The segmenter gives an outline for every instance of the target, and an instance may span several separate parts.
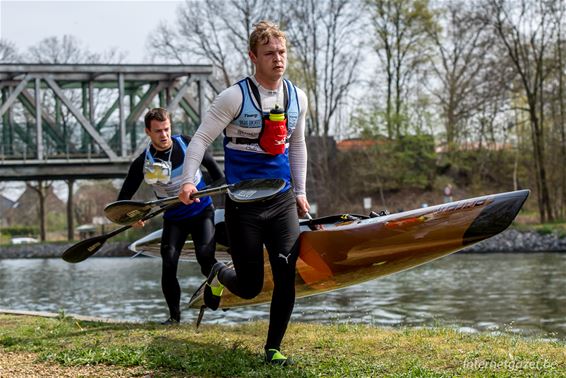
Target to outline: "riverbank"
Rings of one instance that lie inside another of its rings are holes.
[[[558,232],[523,231],[515,229],[508,229],[503,232],[488,239],[462,250],[466,252],[485,253],[495,252],[499,253],[504,252],[566,252],[566,237],[562,234]]]
[[[563,376],[566,372],[566,347],[565,343],[530,339],[509,335],[466,334],[449,329],[386,328],[351,324],[327,325],[291,323],[283,344],[283,351],[296,360],[293,367],[270,367],[262,362],[262,347],[267,329],[266,322],[256,322],[235,326],[203,325],[197,331],[191,323],[168,327],[150,323],[130,324],[116,324],[82,321],[61,315],[56,318],[48,318],[8,314],[0,314],[0,376],[21,377],[35,376],[40,371],[42,377],[69,376],[168,376],[173,377],[196,376],[294,376],[299,377],[322,376],[465,376]]]
[[[0,259],[29,258],[59,258],[65,250],[72,246],[75,242],[68,242],[64,243],[41,243],[33,244],[11,245],[4,245],[0,246]],[[102,257],[117,257],[132,256],[132,253],[127,248],[130,243],[122,241],[120,242],[106,242],[104,246],[93,256]]]
[[[483,253],[498,252],[496,253],[533,252],[566,252],[566,237],[562,234],[558,232],[523,231],[515,229],[508,229],[500,234],[466,248],[462,252]],[[74,243],[46,243],[44,244],[6,245],[0,246],[0,259],[21,258],[57,258]],[[109,241],[103,247],[94,257],[116,257],[130,256],[133,254],[127,249],[129,242],[113,242]]]

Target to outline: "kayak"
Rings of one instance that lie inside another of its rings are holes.
[[[529,189],[495,194],[380,216],[367,216],[344,214],[300,221],[300,251],[297,263],[296,294],[298,298],[319,294],[343,288],[413,268],[453,253],[504,231],[513,221],[529,195]],[[225,309],[269,302],[272,294],[273,282],[266,251],[264,251],[265,270],[263,290],[257,297],[248,300],[240,298],[225,288],[219,307]],[[132,252],[159,257],[160,230],[129,245]],[[230,262],[223,221],[223,209],[218,209],[215,218],[217,233],[217,260]],[[192,297],[188,306],[199,309],[203,304],[203,284]],[[182,259],[195,261],[192,242],[188,240],[181,254]]]

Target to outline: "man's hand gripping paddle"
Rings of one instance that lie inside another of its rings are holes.
[[[108,218],[116,223],[124,224],[125,226],[106,234],[97,236],[78,242],[66,250],[62,255],[63,260],[72,263],[77,263],[85,260],[96,253],[104,244],[108,239],[121,233],[132,227],[133,224],[140,220],[144,221],[150,219],[163,212],[179,204],[178,197],[170,197],[164,199],[146,202],[132,201],[120,201],[114,202],[106,206],[105,211]],[[277,193],[283,188],[285,184],[284,180],[278,179],[260,179],[256,180],[247,180],[236,184],[228,185],[224,185],[200,191],[193,194],[191,198],[196,198],[208,195],[227,192],[231,199],[238,202],[250,202],[269,198]],[[161,207],[157,211],[151,212],[154,207]]]
[[[209,195],[225,193],[235,202],[251,202],[266,199],[271,197],[278,193],[285,185],[285,181],[281,179],[255,179],[251,180],[246,180],[235,184],[225,185],[199,191],[192,194],[190,198],[197,198]],[[114,202],[107,205],[104,210],[106,217],[113,222],[124,225],[129,225],[143,219],[155,207],[161,207],[180,203],[179,197],[169,197],[161,199],[147,202],[127,200]]]

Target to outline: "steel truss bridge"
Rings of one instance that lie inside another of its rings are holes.
[[[212,65],[137,65],[75,64],[0,64],[0,181],[17,180],[61,180],[115,178],[125,177],[130,162],[147,146],[148,140],[143,129],[143,116],[148,109],[158,106],[167,108],[173,115],[173,133],[192,133],[198,125],[207,103],[221,89],[212,81]]]

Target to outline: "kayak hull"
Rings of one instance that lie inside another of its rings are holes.
[[[301,222],[300,252],[297,264],[296,297],[305,297],[339,289],[410,269],[450,254],[495,235],[506,229],[515,218],[529,194],[528,189],[468,199],[372,218],[348,215],[333,216]],[[273,282],[266,251],[264,251],[265,268],[263,291],[252,300],[241,299],[225,288],[220,307],[225,309],[269,302],[273,289]],[[151,255],[150,249],[155,247],[159,240],[148,236],[143,243],[135,242],[131,250]],[[203,286],[190,299],[189,306],[197,308],[203,305]],[[228,248],[219,245],[217,258],[222,261],[229,261]],[[191,256],[191,247],[188,243],[183,252],[183,259]],[[218,214],[217,227],[223,227],[222,212]]]

